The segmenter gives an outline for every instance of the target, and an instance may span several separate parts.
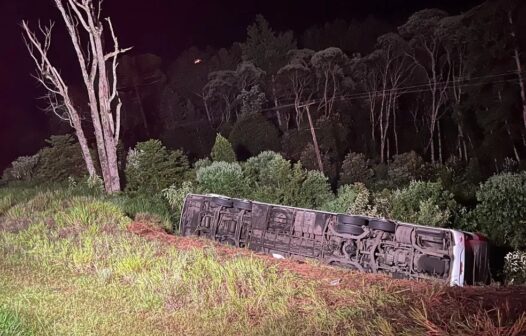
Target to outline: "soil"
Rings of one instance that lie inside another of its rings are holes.
[[[201,238],[184,237],[171,234],[161,228],[148,223],[134,221],[128,227],[129,231],[146,239],[176,246],[179,250],[203,249],[213,247],[220,257],[229,258],[237,256],[246,256],[261,259],[270,266],[294,273],[305,279],[318,281],[325,297],[334,305],[342,305],[347,304],[353,299],[344,297],[333,290],[349,290],[358,291],[372,285],[379,286],[389,293],[404,293],[408,298],[408,302],[414,300],[415,304],[424,304],[431,313],[430,319],[448,322],[455,314],[476,314],[481,311],[487,312],[488,315],[495,314],[495,319],[510,320],[517,319],[526,312],[526,286],[480,286],[450,287],[431,281],[422,281],[399,279],[394,279],[386,275],[365,273],[323,265],[313,261],[297,261],[289,259],[276,259],[270,256],[256,253],[247,249],[234,248]]]

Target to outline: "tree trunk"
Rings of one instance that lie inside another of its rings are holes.
[[[134,93],[138,102],[139,107],[139,111],[141,116],[144,128],[147,136],[149,137],[150,135],[148,122],[146,116],[142,102],[137,86],[135,83],[133,85]]]
[[[517,149],[515,145],[511,130],[507,121],[505,121],[505,126],[506,130],[511,142],[515,158],[518,163],[522,160],[521,159]]]
[[[437,124],[437,128],[438,144],[438,156],[439,164],[441,164],[444,162],[443,157],[442,137],[442,136],[440,124],[440,119]]]
[[[320,149],[318,144],[316,135],[311,116],[310,111],[310,107],[311,106],[307,105],[305,107],[306,109],[308,120],[312,138],[319,169],[323,174],[324,170],[323,163],[321,156]]]
[[[98,175],[97,174],[91,154],[81,123],[80,119],[77,113],[71,113],[71,121],[75,130],[76,135],[80,145],[83,158],[85,162],[88,173],[91,179]],[[73,105],[67,107],[74,109]],[[71,104],[66,104],[69,105]]]
[[[399,153],[399,145],[397,127],[396,108],[397,107],[394,107],[393,112],[393,131],[395,143],[395,154],[398,155]],[[396,101],[395,104],[393,105],[396,105]]]
[[[511,11],[508,11],[508,18],[510,26],[511,34],[512,38],[514,42],[514,57],[520,88],[520,92],[522,104],[523,124],[526,129],[526,91],[524,81],[522,75],[522,65],[520,59],[520,53],[518,48],[518,44],[516,40],[516,35],[513,26],[513,20]]]
[[[432,132],[430,140],[430,147],[431,155],[431,159],[433,166],[435,163],[435,156],[434,139],[434,132]]]
[[[272,91],[273,101],[279,128],[283,130],[285,130],[283,127],[283,122],[281,116],[281,114],[279,108],[279,102],[277,96],[275,81],[275,77],[273,74],[271,78],[272,87]]]

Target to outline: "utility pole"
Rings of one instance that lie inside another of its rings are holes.
[[[305,109],[307,113],[308,120],[315,152],[317,159],[319,170],[319,171],[323,173],[324,169],[320,151],[316,135],[311,116],[310,110],[310,106],[314,104],[314,102],[310,102],[303,105],[299,105],[298,107],[305,107]]]

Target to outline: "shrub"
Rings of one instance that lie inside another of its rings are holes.
[[[203,158],[205,159],[200,159],[195,162],[194,164],[194,168],[196,171],[201,168],[206,167],[212,164],[212,161],[208,158]]]
[[[277,128],[263,116],[259,114],[253,114],[251,115],[243,116],[236,122],[230,134],[229,140],[239,157],[244,157],[244,158],[257,155],[266,150],[279,151],[281,147],[279,136],[279,132]]]
[[[174,212],[173,216],[174,220],[174,224],[173,231],[175,232],[179,228],[178,225],[182,211],[184,200],[187,194],[192,193],[194,189],[194,185],[190,181],[186,181],[179,187],[173,185],[168,188],[164,189],[162,192],[163,197],[167,200],[171,208]]]
[[[319,166],[314,146],[311,142],[304,149],[301,154],[300,159],[302,166],[309,170],[319,170]],[[328,176],[332,179],[335,179],[337,174],[337,169],[336,165],[333,160],[327,152],[321,151],[320,155],[322,160],[323,168],[323,173]]]
[[[331,212],[343,213],[347,213],[356,199],[358,195],[358,191],[355,185],[344,185],[339,187],[336,198],[327,203],[323,206],[323,210]]]
[[[220,194],[232,197],[244,197],[246,190],[247,183],[246,183],[241,166],[237,163],[220,162],[214,162],[209,166],[198,169],[196,173],[196,179],[198,183],[199,192]]]
[[[151,195],[143,194],[119,194],[109,199],[114,204],[125,214],[129,217],[139,221],[155,222],[160,226],[166,229],[171,229],[173,225],[173,216],[172,211],[169,206],[167,200],[160,195],[155,194]]]
[[[40,150],[38,154],[39,158],[38,163],[35,168],[34,179],[40,182],[63,182],[67,181],[69,177],[76,178],[80,178],[88,175],[86,165],[81,150],[80,146],[71,135],[56,135],[45,141],[50,145]],[[95,156],[91,156],[95,159]]]
[[[35,168],[37,164],[40,156],[36,154],[32,156],[23,156],[19,157],[11,163],[11,168],[10,173],[11,177],[17,180],[23,180],[27,181],[31,180],[35,172]]]
[[[280,154],[270,151],[265,151],[254,157],[247,160],[243,166],[243,170],[249,184],[249,194],[247,198],[252,198],[260,201],[272,203],[284,203],[286,189],[291,183],[291,162],[283,158]]]
[[[211,153],[211,157],[213,161],[235,162],[236,158],[235,153],[229,141],[220,134],[218,133],[216,137],[215,143],[212,149]]]
[[[352,184],[358,182],[363,183],[367,185],[370,184],[374,175],[374,172],[369,163],[365,155],[361,153],[357,153],[349,152],[346,156],[342,164],[340,175],[340,179],[339,183],[342,185],[347,184]]]
[[[287,158],[297,162],[301,159],[301,155],[306,146],[312,143],[312,137],[309,131],[305,130],[300,130],[294,129],[286,132],[282,137],[282,151]]]
[[[390,183],[394,186],[398,187],[409,184],[410,181],[415,180],[420,180],[424,177],[425,165],[423,160],[416,152],[412,151],[410,152],[401,154],[393,156],[393,161],[389,164],[387,173]]]
[[[522,251],[513,251],[515,252],[510,252],[505,256],[504,273],[506,280],[509,284],[526,284],[526,252]]]
[[[243,166],[243,170],[248,183],[248,187],[247,198],[250,198],[265,202],[312,208],[319,208],[333,197],[327,178],[322,174],[316,171],[308,171],[302,168],[301,163],[292,166],[291,162],[283,158],[280,154],[270,151],[266,151],[255,157],[249,159]]]
[[[518,174],[505,173],[493,176],[481,185],[476,195],[479,203],[474,211],[474,222],[476,227],[490,236],[497,244],[508,244],[515,248],[521,248],[526,246],[526,171]]]
[[[408,222],[440,227],[451,226],[455,223],[460,210],[458,205],[454,199],[453,194],[443,188],[442,184],[437,182],[412,181],[409,186],[403,189],[395,191],[391,199],[391,207],[390,216],[395,219]]]
[[[303,179],[298,187],[300,191],[297,195],[296,199],[292,200],[291,205],[299,207],[318,209],[322,207],[322,205],[332,200],[334,196],[330,188],[330,184],[328,182],[328,178],[319,171],[303,171]]]
[[[189,172],[189,163],[187,157],[179,150],[172,151],[167,149],[159,140],[150,140],[136,144],[136,147],[128,152],[125,174],[127,183],[127,190],[133,192],[157,193],[173,184],[179,186],[185,179]]]

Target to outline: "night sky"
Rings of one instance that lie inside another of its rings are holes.
[[[210,45],[215,47],[228,46],[233,42],[244,40],[246,28],[258,13],[263,14],[275,30],[291,29],[298,33],[313,25],[322,23],[338,18],[349,20],[362,18],[372,15],[398,25],[415,11],[423,8],[438,7],[454,13],[466,10],[482,1],[442,0],[338,0],[328,1],[295,0],[289,1],[259,0],[224,0],[220,1],[202,0],[187,1],[151,0],[105,0],[103,4],[103,15],[112,18],[121,46],[134,46],[133,53],[152,52],[168,60],[175,58],[179,52],[192,45],[203,46]],[[67,74],[77,70],[70,43],[65,37],[59,17],[52,0],[0,0],[0,36],[2,43],[0,50],[0,171],[17,156],[32,154],[44,145],[43,139],[48,136],[47,115],[38,108],[39,103],[37,99],[43,92],[30,75],[33,71],[33,66],[21,38],[20,20],[27,19],[34,28],[39,19],[45,23],[51,19],[57,21],[52,54],[57,66]]]

